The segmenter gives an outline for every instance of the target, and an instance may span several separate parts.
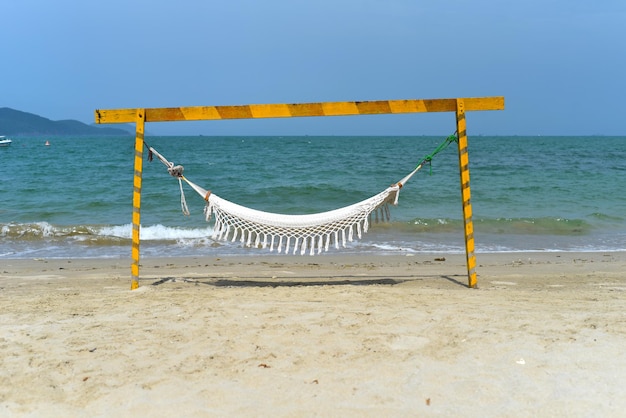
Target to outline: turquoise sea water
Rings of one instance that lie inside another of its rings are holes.
[[[472,201],[476,249],[481,252],[552,251],[626,251],[626,137],[525,137],[469,136]],[[11,147],[0,148],[0,258],[125,257],[130,255],[134,137],[16,137]],[[382,190],[408,173],[447,136],[433,137],[146,137],[147,142],[176,164],[183,164],[187,178],[227,200],[265,211],[294,214],[324,211],[358,202]],[[423,252],[444,253],[464,251],[464,245],[457,151],[454,145],[435,157],[431,168],[425,167],[401,191],[398,207],[391,208],[392,222],[373,225],[363,238],[338,251],[404,254]],[[189,188],[185,189],[192,216],[181,215],[178,183],[157,160],[151,163],[144,159],[141,246],[142,255],[266,255],[268,250],[244,248],[238,243],[210,240],[212,224],[204,222],[204,201]]]

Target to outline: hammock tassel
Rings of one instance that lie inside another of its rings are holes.
[[[307,240],[305,237],[303,240],[301,249],[300,254],[303,255],[305,254],[307,247]]]
[[[185,216],[189,216],[190,214],[185,197],[184,191],[183,190],[182,179],[178,178],[179,185],[181,196],[181,207],[182,211]]]
[[[299,238],[296,237],[294,245],[293,254],[296,254],[299,244]]]
[[[212,206],[207,202],[204,209],[205,221],[208,222],[210,221],[212,214]],[[216,229],[217,227],[217,219],[216,221]]]

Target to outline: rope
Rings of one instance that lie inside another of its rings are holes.
[[[421,167],[424,164],[428,163],[430,169],[429,174],[432,175],[432,159],[439,153],[448,147],[452,143],[458,143],[458,138],[455,131],[455,133],[449,136],[431,153],[425,156],[417,167]]]
[[[181,195],[181,210],[186,217],[190,215],[186,201],[182,184],[184,168],[182,165],[174,165],[174,163],[169,161],[159,153],[153,148],[148,146],[149,150],[148,159],[152,162],[152,156],[156,155],[159,160],[166,166],[170,175],[177,178],[179,183],[179,187]]]

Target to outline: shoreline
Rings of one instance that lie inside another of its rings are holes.
[[[467,275],[465,254],[455,253],[430,253],[395,255],[381,255],[346,253],[327,253],[320,256],[298,255],[250,255],[141,257],[140,262],[140,280],[147,281],[167,273],[209,280],[218,277],[236,276],[258,278],[304,277],[314,275],[327,278],[374,275],[382,269],[386,275],[392,276],[400,271],[407,277],[411,276],[411,267],[417,267],[415,274],[421,276],[430,274],[434,277],[442,275]],[[576,272],[618,274],[626,271],[626,251],[563,252],[548,251],[504,253],[477,253],[477,275],[489,278],[494,275],[507,275],[500,269],[509,267],[517,269],[516,275],[522,273],[556,275],[566,277],[572,266],[577,266]],[[53,271],[59,276],[73,279],[103,274],[110,278],[130,277],[131,257],[112,257],[108,258],[27,258],[5,259],[0,272],[0,279],[16,276]],[[276,268],[284,265],[296,267],[294,271],[284,272]],[[564,269],[562,273],[557,271],[559,266]]]
[[[141,260],[140,289],[130,291],[130,259],[5,259],[0,270],[0,294],[3,308],[0,317],[0,416],[91,416],[98,415],[143,416],[382,416],[449,415],[486,416],[618,416],[626,406],[626,316],[626,252],[558,253],[477,253],[478,289],[468,289],[464,254],[419,254],[408,256],[336,254],[319,257],[302,256],[146,257]]]

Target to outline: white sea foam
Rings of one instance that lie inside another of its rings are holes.
[[[140,230],[140,235],[142,240],[150,240],[154,241],[165,240],[172,240],[176,241],[185,240],[193,240],[204,239],[211,236],[213,229],[212,227],[200,228],[189,228],[171,227],[158,224],[149,226],[142,226]],[[119,225],[102,227],[98,232],[99,235],[121,238],[126,239],[131,239],[132,235],[132,224]]]

